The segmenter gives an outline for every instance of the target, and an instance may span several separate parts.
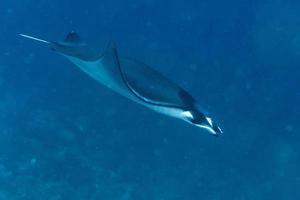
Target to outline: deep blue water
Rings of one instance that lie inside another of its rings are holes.
[[[227,200],[263,200],[300,199],[300,107],[300,69],[300,2],[295,0],[231,1],[212,0],[190,1],[121,0],[83,1],[65,0],[19,1],[1,0],[0,7],[0,90],[0,200],[100,200]],[[50,51],[42,45],[19,37],[17,33],[26,33],[52,40],[62,40],[70,30],[75,30],[88,42],[103,45],[110,39],[116,41],[120,54],[136,58],[150,65],[181,85],[197,98],[203,107],[215,117],[224,131],[223,137],[215,138],[204,131],[178,120],[161,115],[140,106],[108,90],[93,80],[64,58]]]

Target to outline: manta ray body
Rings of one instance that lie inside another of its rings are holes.
[[[194,125],[205,129],[214,135],[219,135],[223,131],[213,122],[211,118],[198,109],[196,101],[189,93],[154,69],[143,63],[134,59],[119,57],[116,46],[111,42],[104,51],[98,51],[89,47],[88,45],[81,41],[79,35],[75,32],[70,32],[62,42],[52,42],[23,34],[20,34],[21,36],[47,44],[52,50],[64,56],[91,77],[108,88],[137,103],[163,114],[184,120]]]

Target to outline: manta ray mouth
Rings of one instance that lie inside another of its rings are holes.
[[[218,129],[215,129],[215,128],[204,125],[198,124],[193,124],[196,126],[202,128],[206,130],[210,133],[215,136],[218,136],[223,133],[221,129],[218,127]]]
[[[184,120],[198,127],[202,128],[206,130],[210,133],[216,136],[217,136],[223,133],[223,132],[220,127],[216,125],[210,117],[206,116],[202,113],[198,111],[184,111],[180,113],[183,116]]]

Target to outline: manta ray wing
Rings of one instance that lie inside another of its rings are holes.
[[[132,99],[132,95],[145,103],[160,106],[174,107],[179,108],[188,109],[194,106],[195,100],[187,92],[152,68],[141,62],[131,59],[119,57],[117,49],[112,42],[103,53],[96,52],[90,49],[85,45],[78,45],[71,43],[53,43],[53,49],[64,55],[66,55],[74,62],[73,58],[77,59],[77,65],[80,66],[78,63],[78,58],[82,65],[98,65],[93,67],[87,67],[92,69],[87,72],[85,67],[86,72],[96,79],[94,74],[99,74],[98,81],[101,82],[112,89],[128,97],[129,95]],[[123,94],[127,92],[131,92],[131,95]],[[106,74],[104,78],[100,73]],[[108,81],[107,77],[110,77]],[[107,81],[103,80],[107,78]]]
[[[127,81],[129,86],[133,91],[137,95],[145,101],[149,103],[162,106],[175,107],[187,109],[194,105],[195,101],[189,94],[177,85],[155,70],[143,63],[132,59],[120,59],[121,67],[122,71],[123,69],[124,76]]]
[[[115,62],[109,66],[114,66],[119,72],[118,76],[122,79],[128,90],[134,94],[137,98],[145,103],[160,106],[174,107],[177,108],[188,109],[194,106],[195,100],[190,95],[177,85],[169,80],[165,77],[153,69],[141,62],[139,62],[133,59],[120,59],[118,53],[116,46],[112,42],[107,51],[108,55],[113,58],[108,60]],[[107,57],[104,54],[103,58]]]

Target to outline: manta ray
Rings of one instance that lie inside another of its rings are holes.
[[[70,61],[95,80],[104,85],[110,89],[135,102],[149,108],[162,114],[181,119],[191,124],[205,129],[210,133],[216,136],[222,133],[220,127],[206,114],[198,108],[196,100],[186,91],[178,85],[164,76],[160,73],[144,63],[134,59],[119,57],[116,45],[112,43],[102,52],[93,49],[81,40],[80,36],[76,32],[72,31],[65,37],[64,41],[49,41],[24,34],[19,35],[45,44],[52,50],[65,57]]]

